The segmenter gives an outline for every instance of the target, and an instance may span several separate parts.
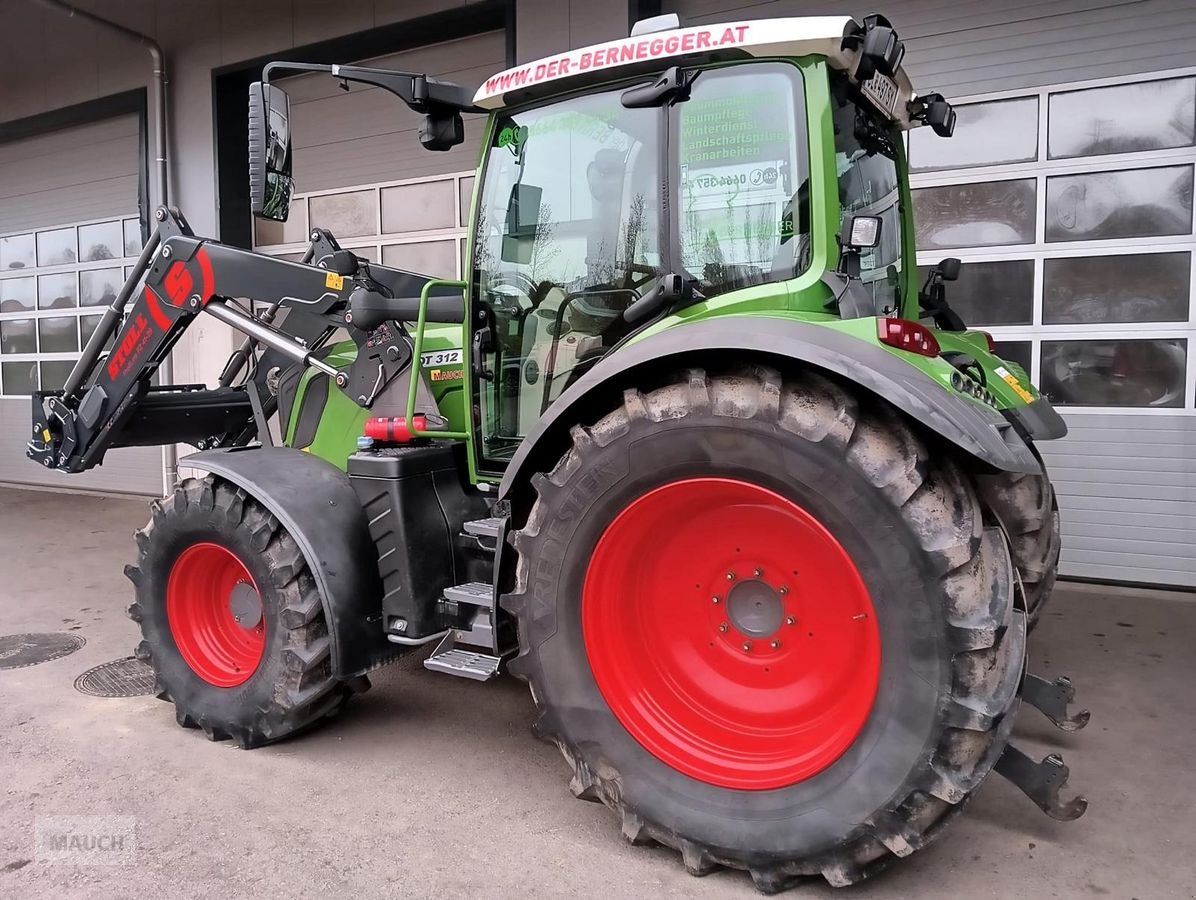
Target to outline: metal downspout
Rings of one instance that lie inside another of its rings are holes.
[[[155,174],[153,191],[156,202],[150,204],[151,208],[168,205],[167,97],[166,90],[167,82],[164,53],[158,42],[149,36],[59,0],[35,0],[39,5],[70,17],[75,17],[139,43],[148,50],[152,61],[151,103],[154,109],[155,145]],[[177,480],[177,449],[175,444],[166,444],[162,450],[165,492],[169,494]],[[168,354],[159,367],[161,384],[173,383],[173,366],[171,354]]]

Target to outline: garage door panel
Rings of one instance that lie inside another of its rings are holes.
[[[1176,490],[1170,487],[1135,484],[1122,484],[1075,481],[1055,477],[1054,482],[1057,492],[1061,495],[1075,495],[1125,500],[1139,499],[1168,502],[1176,497]],[[1186,502],[1193,502],[1189,497],[1183,497]],[[1060,506],[1065,505],[1061,499]]]
[[[52,270],[37,267],[35,258],[17,260],[28,268],[0,270],[0,279],[10,276],[22,281],[53,271],[52,282],[75,286],[80,275],[86,286],[90,269],[106,277],[110,269],[132,263],[122,246],[125,220],[135,224],[139,199],[139,120],[130,115],[0,144],[0,234],[32,234],[39,230],[63,230],[70,243]],[[0,344],[0,483],[43,485],[68,490],[93,490],[160,495],[162,484],[161,449],[156,447],[119,449],[108,454],[103,465],[87,473],[69,476],[33,465],[24,454],[30,425],[31,403],[27,395],[31,375],[40,371],[45,384],[60,383],[80,350],[75,340],[78,306],[62,306],[49,310],[22,310],[19,303],[15,309],[0,309],[0,323],[36,319],[29,342]],[[85,262],[97,241],[122,258]],[[82,325],[94,324],[99,307],[90,307]],[[115,232],[117,244],[102,235],[107,229]],[[31,343],[33,334],[40,335],[41,346]],[[37,242],[34,236],[13,243]],[[105,223],[89,229],[85,223]]]
[[[1086,525],[1086,530],[1093,539],[1110,539],[1120,541],[1126,540],[1128,535],[1133,541],[1147,541],[1160,545],[1168,544],[1183,547],[1188,554],[1196,555],[1196,521],[1189,519],[1185,527],[1178,527],[1172,522],[1161,522],[1149,516],[1138,517],[1135,521],[1122,512],[1115,523],[1090,523]]]
[[[1179,496],[1196,498],[1196,474],[1190,461],[1169,459],[1152,459],[1149,470],[1137,470],[1126,464],[1126,460],[1122,457],[1119,465],[1106,465],[1078,466],[1060,465],[1057,460],[1050,463],[1050,471],[1055,482],[1105,484],[1115,480],[1124,485],[1154,485],[1162,487],[1173,487],[1179,489]]]
[[[1148,568],[1129,565],[1109,565],[1105,562],[1088,560],[1073,560],[1068,559],[1068,565],[1074,565],[1076,572],[1074,577],[1086,580],[1134,583],[1153,586],[1160,584],[1185,588],[1196,586],[1196,576],[1192,572],[1169,568],[1164,565],[1153,566]]]
[[[0,234],[136,213],[138,200],[138,148],[139,126],[137,117],[131,115],[0,145]]]
[[[1081,515],[1096,521],[1110,521],[1117,516],[1124,516],[1127,523],[1141,522],[1147,518],[1147,524],[1153,523],[1178,528],[1196,528],[1196,512],[1191,504],[1174,498],[1162,501],[1131,498],[1114,498],[1073,494],[1060,499],[1060,507],[1070,515]]]
[[[1153,567],[1141,566],[1141,554],[1135,551],[1114,549],[1071,549],[1064,552],[1069,563],[1079,566],[1098,565],[1110,569],[1115,566],[1137,567],[1140,571],[1150,571]],[[1175,573],[1181,573],[1185,580],[1184,584],[1190,584],[1196,581],[1196,559],[1189,554],[1181,553],[1177,555],[1156,554],[1154,558],[1159,566]],[[1080,568],[1074,574],[1082,576],[1086,573]]]
[[[108,141],[91,143],[68,152],[56,153],[49,157],[18,160],[3,165],[5,180],[0,183],[0,201],[63,188],[78,188],[118,178],[137,178],[137,157],[135,153],[135,141],[122,136]],[[131,146],[135,154],[130,158],[126,157]]]
[[[51,227],[63,222],[84,221],[105,218],[116,208],[128,205],[127,198],[131,195],[136,197],[138,188],[136,176],[124,176],[102,182],[85,184],[86,192],[81,192],[78,186],[42,192],[37,195],[0,201],[0,233],[21,231],[27,229]],[[35,201],[28,210],[22,206],[26,201]],[[134,206],[125,213],[136,213]]]
[[[0,144],[0,167],[32,156],[43,157],[73,150],[78,146],[120,138],[136,138],[139,130],[138,118],[130,115],[116,117],[62,131],[55,131]]]
[[[1135,447],[1134,454],[1141,458],[1153,460],[1176,459],[1190,461],[1196,459],[1196,443],[1181,436],[1174,440],[1165,442],[1133,440],[1116,442],[1094,440],[1090,443],[1086,442],[1071,442],[1066,445],[1066,450],[1053,450],[1051,454],[1052,464],[1086,465],[1089,460],[1124,459],[1124,451],[1115,452],[1118,444],[1126,444]]]

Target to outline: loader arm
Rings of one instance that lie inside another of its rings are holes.
[[[317,232],[305,260],[319,258],[326,268],[269,257],[196,236],[178,210],[158,210],[159,224],[124,287],[108,309],[62,391],[38,392],[33,395],[33,431],[26,455],[46,467],[79,473],[101,463],[107,450],[115,447],[159,445],[180,442],[206,447],[245,445],[257,437],[268,443],[267,422],[276,409],[276,400],[265,387],[266,376],[274,367],[300,364],[323,370],[340,385],[347,378],[313,354],[337,326],[347,326],[349,297],[358,286],[353,277],[335,272],[338,255],[345,255],[328,234]],[[246,334],[246,343],[233,355],[214,390],[202,385],[152,385],[153,376],[181,335],[198,316],[207,314]],[[372,266],[371,273],[402,289],[423,284],[422,276]],[[248,298],[270,305],[266,314],[254,317],[232,298]],[[265,348],[240,386],[231,384],[255,360],[255,348]],[[283,331],[270,323],[280,309],[288,311]],[[102,355],[111,337],[111,352]]]

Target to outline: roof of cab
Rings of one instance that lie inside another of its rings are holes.
[[[824,57],[832,67],[851,73],[858,56],[858,50],[843,48],[843,37],[850,26],[855,27],[854,20],[845,15],[751,20],[655,31],[564,52],[502,71],[487,79],[474,95],[475,106],[498,110],[509,103],[509,95],[550,85],[552,93],[569,90],[574,82],[599,71],[617,77],[619,68],[678,60],[695,55],[726,50],[737,51],[752,57],[795,57],[813,55]],[[909,78],[899,69],[895,78],[903,101],[913,100],[913,93]],[[900,117],[905,128],[911,123]],[[898,106],[904,114],[905,102]]]

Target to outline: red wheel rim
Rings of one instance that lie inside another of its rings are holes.
[[[200,678],[216,687],[234,687],[247,681],[256,670],[264,653],[265,633],[260,594],[252,577],[240,559],[224,546],[204,542],[188,547],[176,560],[167,582],[166,601],[167,618],[174,642],[185,661]]]
[[[856,739],[869,717],[879,682],[881,648],[873,607],[860,574],[843,547],[809,512],[773,491],[740,480],[697,478],[667,484],[636,499],[604,530],[589,563],[583,589],[582,623],[585,648],[597,686],[617,719],[646,750],[677,771],[709,784],[734,789],[774,789],[804,781],[831,766]]]

